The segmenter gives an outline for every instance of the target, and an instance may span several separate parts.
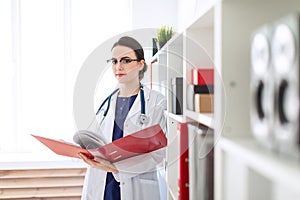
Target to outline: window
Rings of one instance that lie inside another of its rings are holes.
[[[77,75],[83,62],[95,48],[108,38],[128,30],[131,26],[130,17],[130,0],[114,0],[110,1],[88,0],[28,0],[24,1],[18,0],[1,0],[0,5],[0,88],[1,93],[0,116],[1,123],[0,142],[0,156],[10,152],[47,152],[47,148],[42,148],[40,144],[32,138],[30,134],[42,135],[53,138],[71,139],[75,129],[72,113],[72,94]]]

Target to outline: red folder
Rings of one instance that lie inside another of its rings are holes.
[[[180,136],[180,147],[179,152],[180,150],[179,165],[179,176],[178,185],[179,191],[178,200],[184,200],[189,199],[189,165],[188,160],[189,156],[189,152],[188,129],[188,123],[178,123],[178,128]]]
[[[86,155],[90,158],[99,157],[107,160],[111,162],[115,162],[134,156],[154,151],[164,147],[167,145],[167,140],[164,133],[159,124],[152,126],[141,130],[114,141],[110,143],[95,149],[84,149],[78,146],[60,141],[39,136],[33,135],[32,136],[39,140],[42,143],[57,154],[70,157],[74,157],[78,158],[78,153],[82,153]]]

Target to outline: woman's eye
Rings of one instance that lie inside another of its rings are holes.
[[[112,61],[111,59],[112,64],[115,64],[113,65],[117,64],[118,61],[113,59]]]
[[[124,64],[127,64],[131,62],[131,59],[123,59]]]

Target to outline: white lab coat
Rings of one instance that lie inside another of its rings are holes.
[[[121,161],[114,163],[119,170],[119,173],[113,173],[116,180],[120,182],[121,196],[121,200],[162,200],[166,199],[166,183],[165,183],[163,163],[165,158],[165,148],[154,152],[130,158],[131,163],[129,167],[128,161]],[[163,95],[144,86],[145,105],[146,113],[148,117],[148,123],[143,125],[140,124],[139,119],[141,112],[140,92],[139,93],[130,110],[124,123],[124,136],[153,125],[159,124],[165,132],[166,130],[166,119],[163,111],[166,109],[166,101]],[[106,178],[106,172],[102,170],[93,168],[89,166],[85,178],[82,196],[82,200],[103,200]],[[107,143],[111,142],[113,132],[117,94],[112,96],[110,108],[107,115],[99,126],[97,131]],[[101,122],[103,117],[103,113],[106,109],[107,103],[101,110],[97,116],[97,121]]]

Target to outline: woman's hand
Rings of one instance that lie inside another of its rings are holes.
[[[91,167],[100,169],[108,172],[112,172],[117,173],[118,171],[117,169],[113,164],[106,160],[99,158],[95,157],[94,159],[90,159],[83,154],[81,153],[78,154],[81,159],[86,163],[91,166]]]

